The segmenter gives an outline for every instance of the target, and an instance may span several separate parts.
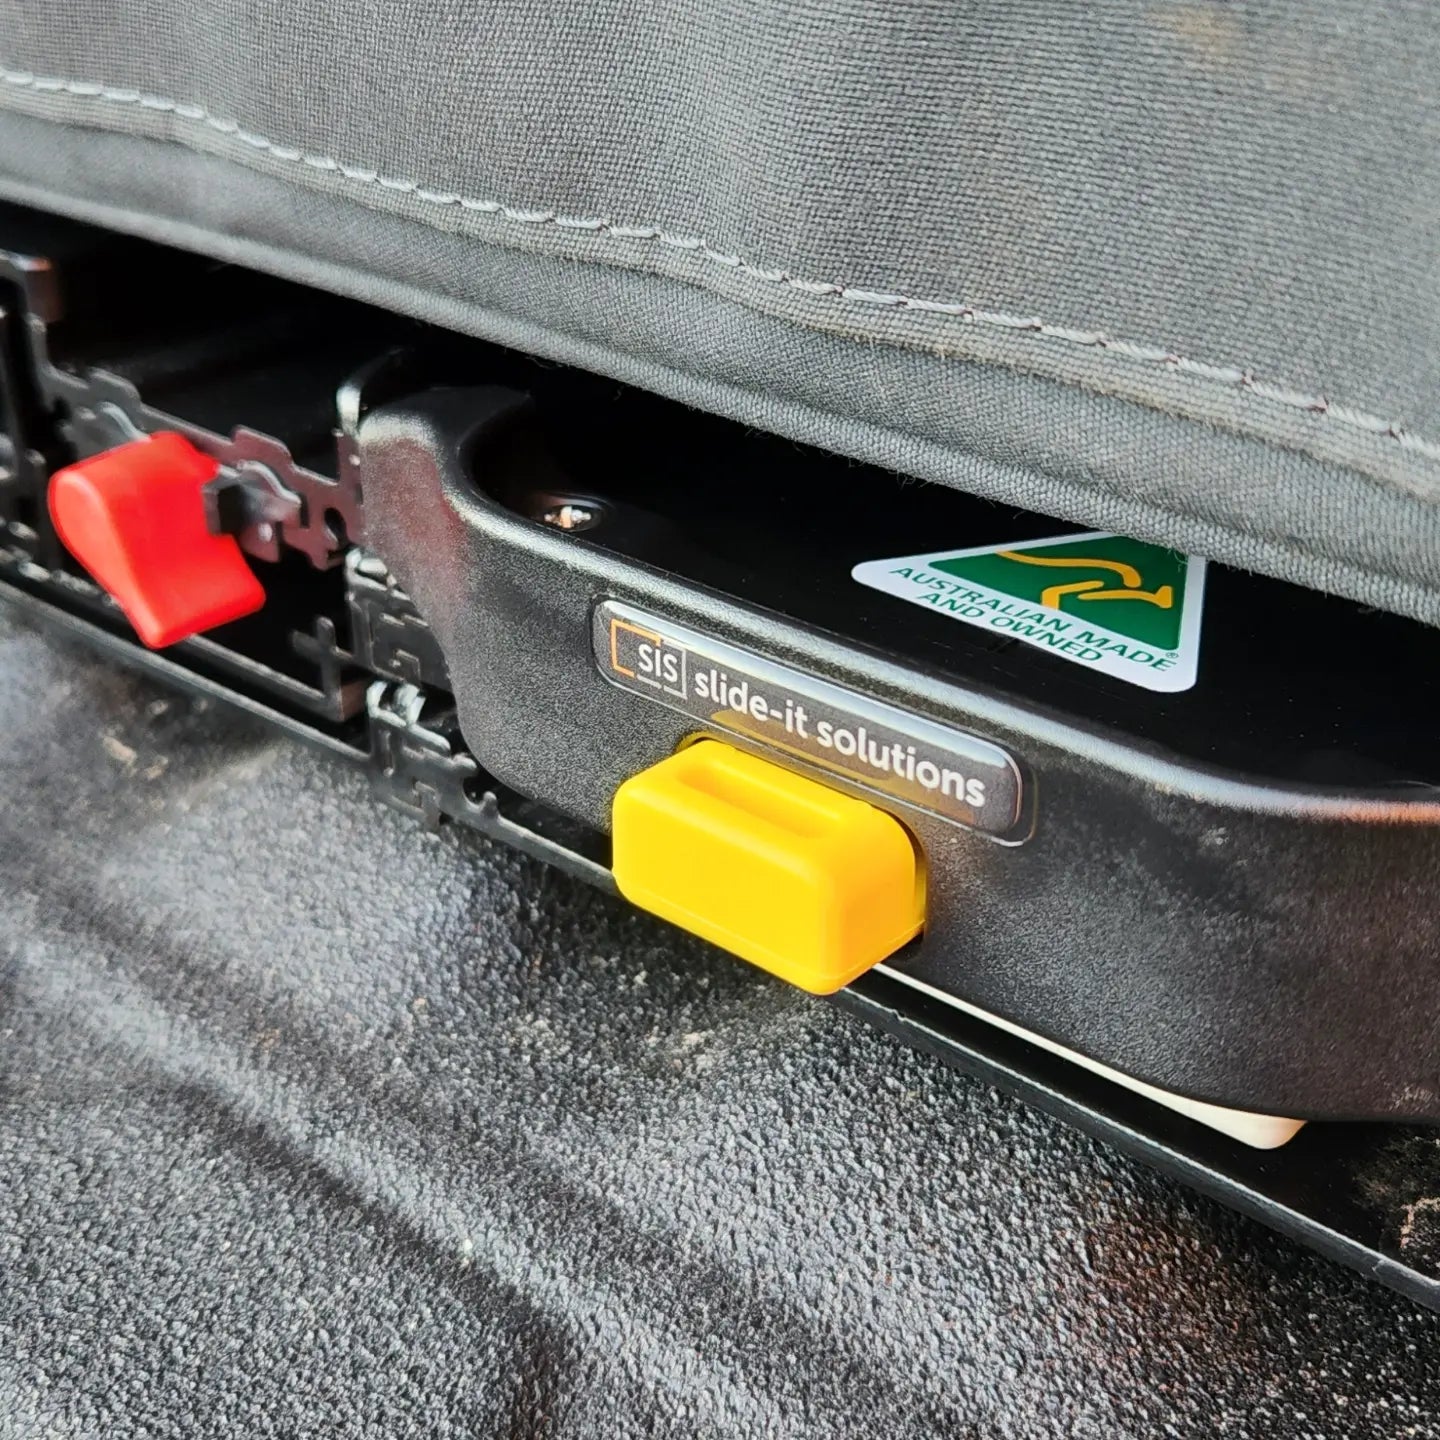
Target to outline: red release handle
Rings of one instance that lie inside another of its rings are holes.
[[[132,441],[55,472],[48,491],[50,513],[63,544],[118,604],[147,647],[158,648],[257,611],[264,604],[265,594],[232,535],[213,535],[206,527],[202,488],[218,472],[219,464],[174,432],[159,432],[148,438]]]

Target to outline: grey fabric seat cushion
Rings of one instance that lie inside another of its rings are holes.
[[[445,5],[354,0],[86,0],[55,7],[0,0],[0,193],[276,269],[647,385],[691,402],[899,469],[1099,527],[1116,528],[1440,622],[1440,109],[1434,100],[1440,16],[1426,4],[1094,3],[669,0],[463,0]]]

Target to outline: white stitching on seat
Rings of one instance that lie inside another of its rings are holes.
[[[1289,387],[1257,379],[1246,369],[1188,359],[1164,348],[1113,337],[1103,333],[1050,324],[1037,317],[983,310],[964,303],[934,300],[797,277],[787,271],[755,266],[733,253],[713,247],[704,237],[672,234],[655,226],[620,224],[598,217],[564,216],[549,210],[516,207],[427,188],[421,182],[385,176],[323,155],[280,144],[245,130],[236,121],[215,116],[201,107],[134,90],[34,74],[0,67],[0,81],[12,88],[69,95],[173,115],[176,119],[198,124],[281,161],[336,173],[350,181],[408,195],[427,205],[453,206],[531,227],[545,225],[622,240],[654,243],[689,253],[755,280],[782,285],[805,294],[838,298],[854,304],[944,315],[972,325],[1036,336],[1075,347],[1101,350],[1143,364],[1158,365],[1217,387],[1234,390],[1368,434],[1390,439],[1409,452],[1440,461],[1440,444],[1407,432],[1400,424]]]

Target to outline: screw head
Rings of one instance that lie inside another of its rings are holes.
[[[539,515],[542,522],[565,531],[582,531],[593,527],[600,520],[600,513],[596,506],[579,501],[564,501],[549,506]]]

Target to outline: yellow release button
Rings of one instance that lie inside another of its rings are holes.
[[[622,784],[615,796],[613,811],[613,868],[618,887],[630,901],[813,993],[832,993],[889,955],[919,932],[924,922],[924,871],[916,846],[900,822],[878,808],[723,743],[707,740],[695,743]]]

